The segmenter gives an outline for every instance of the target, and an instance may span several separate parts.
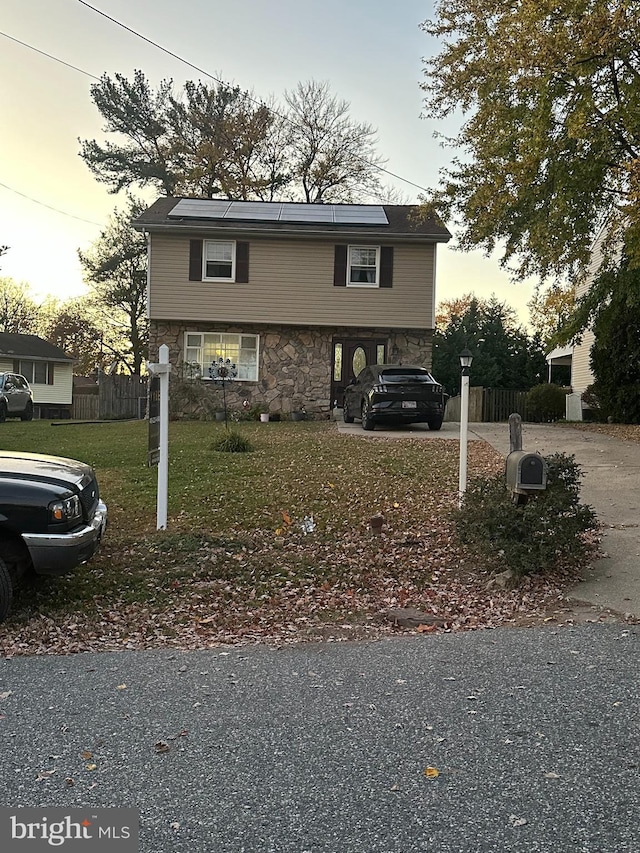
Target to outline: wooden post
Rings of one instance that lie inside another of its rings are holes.
[[[522,421],[521,416],[517,413],[512,413],[509,417],[510,450],[510,452],[518,450],[522,450]]]

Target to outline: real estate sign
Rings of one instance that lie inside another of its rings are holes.
[[[159,465],[160,453],[160,375],[151,375],[149,382],[149,402],[148,406],[149,416],[148,459],[148,467]]]

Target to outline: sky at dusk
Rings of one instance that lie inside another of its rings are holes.
[[[79,138],[104,140],[100,117],[90,97],[90,84],[104,73],[132,76],[135,69],[143,70],[153,86],[170,77],[178,88],[188,79],[209,79],[74,0],[2,0],[0,51],[0,243],[11,248],[0,260],[0,275],[29,283],[38,300],[50,293],[62,299],[85,293],[76,250],[87,249],[123,198],[109,194],[79,158]],[[328,81],[334,94],[350,102],[352,119],[370,122],[378,131],[378,150],[387,160],[386,169],[422,187],[435,186],[439,171],[454,154],[433,137],[435,131],[455,134],[455,124],[440,125],[420,118],[422,106],[422,57],[437,53],[438,46],[421,31],[419,24],[434,13],[430,0],[180,0],[94,0],[93,6],[217,77],[253,91],[257,98],[277,97],[305,80]],[[437,293],[438,302],[471,291],[486,299],[492,294],[516,308],[522,322],[526,322],[533,284],[512,284],[496,258],[439,247]],[[408,202],[417,201],[417,188],[386,176],[385,182],[403,191]],[[12,40],[17,39],[82,70],[74,70]]]

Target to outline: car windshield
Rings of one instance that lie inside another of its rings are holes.
[[[421,382],[429,383],[434,381],[430,374],[426,371],[399,368],[397,369],[387,370],[383,371],[380,375],[382,381],[390,383]]]

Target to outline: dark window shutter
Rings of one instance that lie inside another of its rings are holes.
[[[334,266],[334,286],[346,286],[347,276],[347,245],[335,245]]]
[[[202,240],[190,240],[189,281],[202,281],[202,264],[203,242]]]
[[[48,363],[47,378],[47,384],[52,385],[54,384],[54,363]]]
[[[380,281],[379,286],[384,287],[391,288],[393,284],[393,258],[394,248],[391,246],[382,246],[381,249],[380,272]]]
[[[249,242],[236,242],[236,258],[235,281],[239,283],[247,283],[249,280]]]
[[[20,364],[19,360],[13,360],[13,372],[19,374],[20,374]]]

